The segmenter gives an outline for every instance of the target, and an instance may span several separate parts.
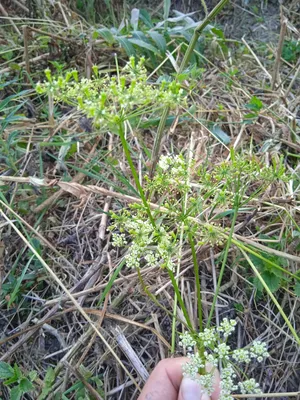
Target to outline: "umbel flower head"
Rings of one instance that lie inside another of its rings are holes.
[[[93,75],[91,79],[83,78],[79,79],[78,72],[74,70],[66,72],[64,75],[52,76],[50,69],[45,70],[46,81],[37,83],[36,87],[36,91],[40,94],[46,93],[52,96],[55,101],[62,101],[76,107],[88,117],[93,119],[96,126],[102,126],[107,124],[112,127],[119,119],[129,118],[132,115],[140,115],[149,112],[153,113],[155,110],[167,105],[171,108],[175,108],[182,104],[186,104],[186,95],[181,86],[176,80],[169,82],[163,81],[158,84],[153,82],[149,82],[146,68],[144,66],[145,58],[141,57],[137,62],[132,56],[127,64],[121,69],[117,75],[102,74],[96,65],[93,68]]]
[[[239,381],[235,367],[240,366],[244,369],[245,365],[253,361],[262,362],[264,358],[269,356],[266,344],[260,341],[254,341],[250,346],[240,349],[231,350],[230,346],[226,343],[228,338],[235,331],[236,321],[224,318],[219,327],[206,328],[204,331],[197,334],[193,334],[186,332],[180,335],[180,340],[179,345],[187,349],[189,361],[183,365],[183,375],[199,382],[203,391],[209,395],[213,393],[216,382],[215,369],[219,366],[221,367],[220,400],[234,400],[232,394],[239,391],[243,394],[260,393],[259,385],[253,378]],[[211,367],[210,372],[203,373],[208,363]]]

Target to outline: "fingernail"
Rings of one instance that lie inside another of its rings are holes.
[[[205,393],[203,393],[201,387],[199,383],[187,377],[184,377],[181,383],[180,389],[182,398],[184,400],[210,400],[210,397]]]

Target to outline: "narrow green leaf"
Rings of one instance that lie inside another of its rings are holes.
[[[149,28],[153,28],[154,26],[154,24],[152,22],[151,17],[147,10],[143,9],[141,9],[140,12],[140,20]]]
[[[163,35],[157,32],[153,31],[149,31],[148,33],[149,35],[155,43],[160,51],[164,53],[166,52],[166,50],[167,46],[166,41]]]
[[[156,48],[152,45],[148,43],[138,39],[137,39],[132,38],[127,40],[131,42],[130,43],[134,44],[142,48],[144,48],[153,52],[156,53],[158,52],[157,48]]]
[[[227,134],[227,133],[222,130],[219,126],[215,125],[209,130],[223,143],[226,144],[226,145],[230,143],[231,139]]]
[[[97,32],[107,43],[112,44],[115,42],[115,39],[113,34],[112,33],[108,28],[104,27],[99,29],[98,28]]]
[[[298,281],[295,286],[295,289],[294,289],[296,296],[300,297],[300,282]]]
[[[171,0],[164,0],[164,20],[166,20],[169,16],[171,4]]]
[[[132,27],[133,27],[134,31],[136,31],[138,29],[138,25],[140,10],[136,8],[133,8],[131,12],[131,18],[130,22]]]
[[[126,54],[130,57],[131,56],[135,56],[136,54],[136,52],[131,42],[127,38],[118,36],[120,37],[116,37],[116,39],[119,43],[121,47],[125,50]]]

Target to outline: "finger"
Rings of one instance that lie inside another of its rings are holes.
[[[210,397],[204,392],[203,391],[201,385],[196,381],[188,377],[184,377],[181,383],[180,390],[178,397],[178,400],[210,400]]]
[[[182,365],[188,361],[188,358],[184,357],[172,359],[167,359],[160,361],[154,370],[151,374],[144,387],[138,399],[139,400],[177,400],[180,386],[182,379]]]
[[[206,393],[198,382],[187,377],[184,377],[181,383],[180,389],[178,397],[178,400],[219,400],[220,394],[220,378],[219,373],[217,369],[215,369],[213,374],[214,376],[214,391],[211,396],[211,397]],[[209,373],[212,369],[212,365],[207,364],[206,369]]]

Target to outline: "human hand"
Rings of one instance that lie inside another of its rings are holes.
[[[185,377],[183,379],[182,370],[182,365],[188,361],[189,359],[185,357],[179,357],[181,358],[167,359],[160,361],[151,374],[137,400],[214,400],[218,400],[220,392],[220,380],[218,372],[216,370],[216,380],[215,391],[210,397],[206,394],[201,394],[201,387],[197,382]]]

